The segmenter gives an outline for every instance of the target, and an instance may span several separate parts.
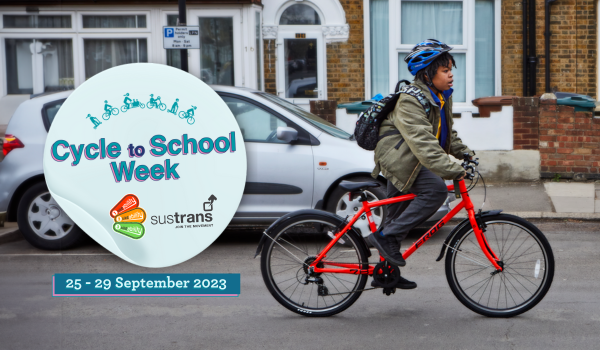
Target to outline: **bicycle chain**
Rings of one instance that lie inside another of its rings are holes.
[[[338,295],[347,294],[355,293],[360,292],[372,290],[379,289],[381,288],[366,288],[368,289],[363,289],[349,292],[337,293],[328,293],[326,296]]]

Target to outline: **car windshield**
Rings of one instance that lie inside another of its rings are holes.
[[[302,108],[272,94],[261,92],[256,92],[256,94],[276,104],[297,116],[308,122],[320,130],[330,135],[344,139],[351,139],[352,135],[339,128],[335,125],[318,116],[311,113],[303,109]]]

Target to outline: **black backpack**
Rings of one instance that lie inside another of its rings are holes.
[[[362,148],[370,151],[375,150],[377,144],[382,138],[401,133],[397,130],[392,130],[379,137],[379,129],[381,124],[394,109],[401,94],[406,93],[416,98],[421,104],[425,110],[426,114],[429,115],[431,108],[427,99],[423,94],[420,89],[412,85],[406,80],[401,80],[396,84],[395,92],[387,96],[375,103],[364,112],[359,115],[354,132],[354,136],[358,145]],[[407,84],[400,88],[400,83]]]

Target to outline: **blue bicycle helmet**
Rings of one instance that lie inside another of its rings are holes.
[[[404,59],[408,66],[410,72],[414,77],[418,71],[426,67],[434,61],[436,57],[437,57],[443,53],[452,50],[453,48],[435,39],[427,39],[427,40],[416,45]]]

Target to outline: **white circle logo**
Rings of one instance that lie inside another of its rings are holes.
[[[138,63],[118,66],[97,74],[75,90],[60,108],[49,131],[44,153],[44,173],[49,190],[60,206],[85,232],[108,250],[129,262],[146,267],[162,267],[175,265],[191,258],[204,250],[221,234],[235,214],[243,194],[247,169],[245,148],[238,124],[224,101],[207,85],[192,75],[165,65]]]

